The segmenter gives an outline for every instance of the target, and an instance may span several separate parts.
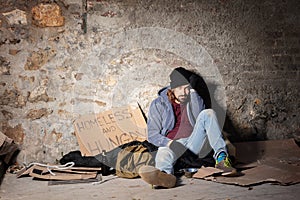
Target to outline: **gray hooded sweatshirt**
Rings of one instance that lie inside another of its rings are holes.
[[[167,137],[167,133],[174,128],[175,122],[175,116],[173,110],[172,105],[167,96],[167,92],[170,87],[166,87],[161,89],[158,93],[158,97],[151,103],[148,115],[147,128],[148,133],[147,138],[149,142],[159,147],[167,146],[168,142],[172,140]],[[205,109],[204,100],[199,96],[197,92],[192,89],[190,93],[190,99],[187,105],[187,110],[188,118],[192,126],[194,127],[197,117],[201,111]]]

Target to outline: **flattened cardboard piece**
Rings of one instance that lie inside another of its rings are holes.
[[[218,174],[224,171],[213,167],[201,167],[193,176],[193,178],[198,178],[202,179],[206,177],[211,176],[215,174]]]
[[[267,182],[274,182],[278,183],[282,185],[288,185],[293,184],[300,183],[300,149],[293,139],[286,140],[274,140],[270,141],[248,142],[234,144],[237,148],[237,161],[245,164],[244,166],[253,167],[242,171],[241,170],[242,176],[234,177],[212,176],[212,175],[204,177],[205,180],[212,180],[221,183],[234,184],[242,186],[247,186],[259,184]],[[193,177],[198,178],[196,174]]]
[[[43,167],[42,167],[34,164],[26,168],[24,168],[17,172],[17,178],[19,178],[25,176],[30,175],[30,174],[34,169],[42,171],[43,173],[47,172],[47,168]]]
[[[85,183],[99,183],[102,179],[102,177],[98,175],[97,176],[96,178],[85,179],[71,180],[49,180],[48,183],[49,186],[56,185],[72,184]]]
[[[18,172],[17,173],[17,178],[19,178],[23,176],[29,175],[34,169],[41,170],[43,171],[41,172],[46,172],[47,170],[46,168],[36,165],[31,165],[30,167],[26,168],[24,168]]]
[[[243,171],[244,175],[243,176],[235,177],[231,177],[229,178],[220,176],[216,177],[214,177],[214,181],[221,183],[233,184],[243,186],[248,186],[263,183],[270,182],[274,182],[278,183],[282,185],[286,185],[295,184],[300,182],[300,176],[299,172],[292,171],[288,171],[290,170],[289,168],[285,169],[267,165],[258,165],[260,166]]]
[[[52,169],[50,170],[54,173],[58,172],[63,173],[67,173],[82,174],[93,174],[96,172],[94,171],[83,171],[79,170],[65,169]],[[43,173],[45,173],[44,170]]]
[[[21,170],[17,173],[17,178],[28,175],[37,178],[51,180],[76,180],[81,179],[94,178],[97,173],[97,172],[101,170],[101,168],[81,167],[71,167],[67,169],[51,168],[51,171],[56,175],[52,175],[48,170],[46,166],[41,166],[34,164],[33,165],[27,168],[25,168]]]
[[[67,173],[55,172],[55,175],[53,175],[47,172],[48,173],[40,173],[40,171],[36,170],[31,170],[33,171],[29,173],[30,176],[36,178],[50,180],[81,180],[85,179],[96,178],[97,174],[97,172],[96,172],[90,173],[92,172],[82,174],[74,173]]]
[[[74,125],[75,129],[75,133],[79,144],[80,150],[83,156],[94,156],[101,153],[104,150],[108,151],[121,145],[135,140],[140,141],[144,141],[146,138],[146,123],[144,118],[140,109],[133,109],[129,106],[123,106],[125,107],[116,108],[97,114],[84,115],[75,120]]]
[[[69,168],[70,170],[75,171],[101,171],[101,167],[73,167]]]

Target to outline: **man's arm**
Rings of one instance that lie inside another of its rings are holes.
[[[195,110],[195,112],[199,113],[206,108],[206,107],[202,98],[194,89],[190,89],[190,94],[191,102],[193,110]]]
[[[163,132],[164,130],[162,126],[162,114],[160,108],[158,108],[162,105],[157,105],[156,101],[153,101],[150,106],[148,117],[147,125],[148,133],[147,138],[149,142],[159,147],[167,146],[168,144],[171,140],[165,136]]]

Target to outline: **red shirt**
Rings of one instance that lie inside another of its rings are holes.
[[[193,128],[189,121],[187,113],[187,105],[185,104],[178,104],[174,102],[172,102],[172,105],[175,117],[175,125],[173,129],[168,132],[167,137],[173,140],[181,138],[185,138],[190,136],[193,130]]]

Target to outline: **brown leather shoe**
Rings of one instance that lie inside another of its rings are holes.
[[[152,185],[153,186],[160,186],[166,188],[171,188],[175,186],[176,184],[176,178],[174,175],[165,173],[156,168],[155,167],[146,165],[147,166],[144,166],[140,167],[139,172],[140,177],[146,182]]]

